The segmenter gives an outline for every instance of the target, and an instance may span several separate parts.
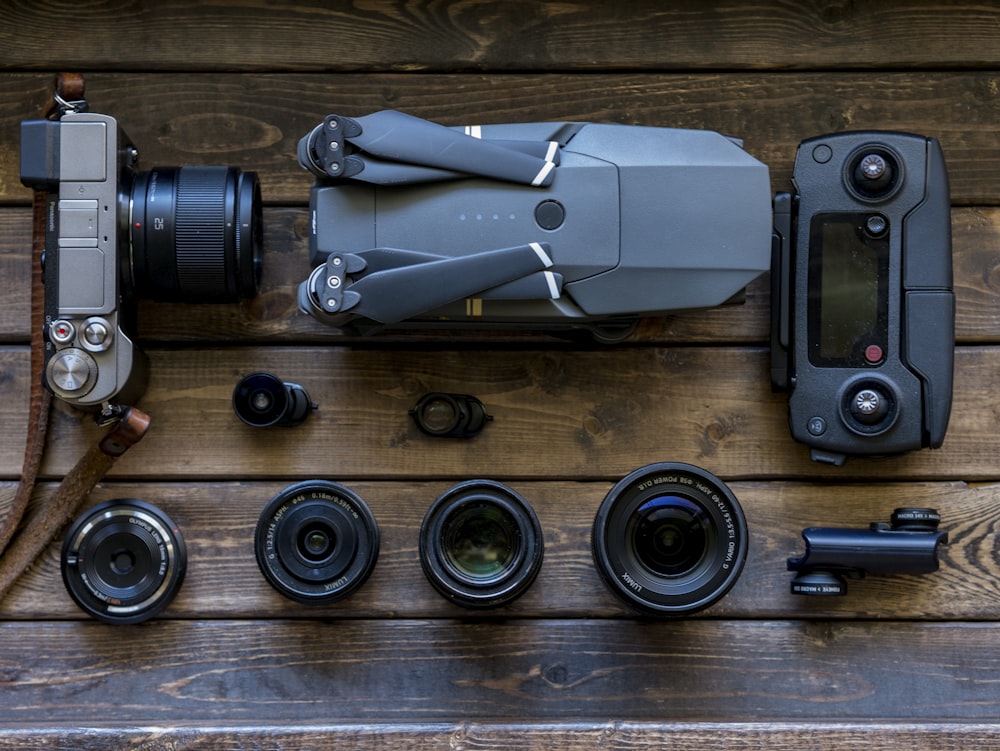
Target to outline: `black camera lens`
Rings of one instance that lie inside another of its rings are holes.
[[[524,498],[503,484],[488,480],[470,480],[455,486],[438,498],[427,512],[420,531],[419,547],[421,563],[429,582],[444,596],[456,604],[470,608],[489,608],[509,603],[521,595],[535,579],[542,563],[543,543],[541,528],[534,511]]]
[[[271,500],[261,514],[255,533],[255,551],[258,564],[265,577],[276,590],[296,602],[319,605],[334,603],[350,595],[366,581],[375,567],[379,550],[379,531],[373,515],[363,500],[349,489],[330,481],[314,480],[291,485]]]
[[[171,601],[179,589],[186,571],[186,549],[179,530],[165,513],[151,504],[131,499],[116,499],[95,506],[75,521],[67,532],[61,552],[61,567],[63,579],[69,594],[84,611],[105,622],[126,624],[141,622],[161,612]]]
[[[159,168],[137,174],[132,187],[129,217],[133,284],[138,295],[160,301],[196,302],[200,303],[231,302],[256,295],[261,276],[262,212],[259,182],[256,174],[225,166],[187,166]]]
[[[728,487],[712,474],[697,467],[680,463],[659,463],[640,468],[619,481],[605,497],[595,519],[592,538],[593,555],[599,573],[614,593],[643,613],[665,616],[685,615],[709,606],[726,594],[740,575],[747,554],[748,536],[745,519],[739,503]]]
[[[311,401],[307,392],[297,384],[283,382],[271,373],[259,372],[248,375],[241,380],[234,389],[232,397],[232,405],[236,414],[244,423],[253,427],[264,427],[277,426],[290,427],[300,424],[316,406]]]

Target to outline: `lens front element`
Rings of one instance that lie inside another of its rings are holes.
[[[515,518],[506,508],[487,502],[470,502],[460,507],[447,521],[442,532],[442,546],[445,559],[456,576],[478,583],[494,580],[508,570],[518,557],[520,532]]]
[[[542,533],[538,520],[527,501],[507,486],[488,480],[471,480],[455,486],[437,499],[427,512],[420,531],[420,558],[425,574],[432,585],[444,596],[457,604],[470,608],[496,607],[512,601],[524,593],[534,580],[541,566],[543,551]]]
[[[702,507],[686,498],[674,495],[655,497],[641,505],[627,522],[626,537],[632,544],[634,557],[654,576],[667,577],[681,576],[690,572],[704,559],[715,537],[711,519]]]
[[[748,544],[748,534],[742,509],[732,492],[714,475],[695,466],[679,463],[661,463],[646,466],[631,473],[613,487],[604,499],[595,519],[592,536],[592,547],[596,567],[611,590],[626,602],[644,613],[663,616],[685,615],[709,606],[726,594],[738,578],[744,565]]]
[[[365,582],[375,567],[379,550],[379,531],[373,515],[363,500],[347,488],[329,481],[313,480],[290,486],[273,498],[262,512],[255,533],[255,552],[259,567],[270,584],[284,596],[304,604],[330,604],[347,597]]]
[[[64,582],[74,601],[90,615],[109,623],[137,623],[152,617],[162,611],[177,594],[186,572],[186,549],[179,531],[167,515],[153,505],[132,499],[118,499],[97,505],[75,521],[68,531],[61,551],[61,565]]]

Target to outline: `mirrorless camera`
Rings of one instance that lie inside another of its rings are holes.
[[[788,392],[789,424],[794,438],[810,447],[812,459],[840,466],[848,455],[883,455],[942,445],[950,414],[953,376],[955,299],[953,294],[949,184],[939,141],[913,134],[875,131],[832,134],[803,141],[798,148],[793,175],[794,193],[779,193],[774,200],[775,232],[772,269],[771,374],[774,389]]]
[[[64,103],[58,119],[21,122],[21,182],[46,194],[44,272],[45,302],[45,384],[57,396],[75,406],[93,410],[105,409],[111,402],[133,403],[146,388],[147,358],[134,343],[136,299],[142,296],[161,301],[200,302],[231,302],[256,294],[261,272],[261,202],[257,175],[227,166],[158,167],[146,172],[137,171],[138,152],[113,117],[87,111],[86,101]]]
[[[545,330],[583,329],[602,339],[621,339],[643,317],[740,301],[745,286],[768,268],[770,255],[770,186],[767,167],[744,151],[739,140],[708,131],[579,122],[546,122],[450,128],[391,110],[354,118],[330,115],[299,142],[299,163],[318,177],[310,196],[312,276],[299,287],[299,308],[324,323],[359,334],[384,326],[523,327]]]

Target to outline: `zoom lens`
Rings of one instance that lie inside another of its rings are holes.
[[[186,571],[186,549],[179,531],[167,515],[153,505],[132,499],[116,499],[95,506],[75,521],[68,530],[61,552],[62,576],[68,592],[81,609],[104,622],[125,624],[141,622],[161,612],[171,601],[179,589]]]
[[[262,213],[259,182],[256,174],[225,166],[188,166],[159,168],[137,174],[132,187],[129,217],[133,284],[138,295],[160,301],[196,302],[200,303],[231,302],[256,295],[261,275]]]
[[[379,531],[373,515],[363,500],[350,490],[333,482],[315,480],[291,485],[271,500],[261,514],[255,533],[255,552],[259,567],[270,584],[283,595],[299,603],[321,605],[336,602],[350,595],[364,583],[373,571],[379,553]]]
[[[524,498],[503,484],[488,480],[471,480],[455,486],[438,498],[427,512],[420,531],[420,560],[429,582],[444,596],[456,604],[471,608],[489,608],[509,603],[524,593],[537,576],[543,558],[543,543],[540,525],[533,510]]]
[[[631,473],[614,486],[604,499],[595,519],[592,537],[593,556],[599,573],[612,591],[632,606],[645,613],[666,616],[686,615],[709,606],[726,594],[740,575],[747,554],[748,534],[742,509],[732,492],[714,475],[697,467],[679,463],[661,463],[646,466]]]

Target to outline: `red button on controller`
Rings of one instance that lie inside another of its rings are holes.
[[[872,364],[876,364],[882,361],[884,356],[883,350],[879,345],[873,344],[867,347],[865,351],[865,357],[866,361]]]

